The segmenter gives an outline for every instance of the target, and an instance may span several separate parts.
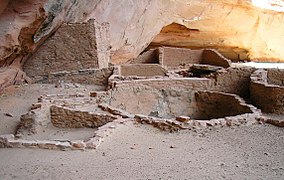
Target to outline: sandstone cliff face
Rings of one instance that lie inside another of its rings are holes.
[[[10,1],[7,7],[3,10],[8,1],[1,1],[0,16],[0,65],[5,66],[13,64],[20,65],[34,50],[64,22],[81,22],[86,21],[91,18],[95,18],[99,23],[106,22],[110,22],[110,34],[112,58],[112,63],[123,63],[130,59],[135,57],[151,44],[151,46],[159,46],[164,45],[195,48],[206,47],[215,48],[221,51],[226,57],[234,59],[248,59],[256,61],[280,61],[284,62],[284,55],[281,50],[284,44],[283,27],[283,13],[270,10],[261,9],[255,6],[248,0],[243,1],[231,0],[171,0],[167,1],[161,0],[123,0],[119,1],[103,0],[83,1],[73,0],[61,0],[57,1],[47,0],[32,0]]]

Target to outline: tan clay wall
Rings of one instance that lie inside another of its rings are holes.
[[[160,65],[156,64],[134,64],[130,65],[121,65],[120,68],[120,75],[123,76],[159,76],[165,76],[167,71]]]
[[[194,91],[186,89],[182,89],[174,87],[174,86],[163,89],[158,89],[151,87],[139,84],[135,85],[128,85],[120,86],[116,88],[111,91],[111,95],[107,103],[113,107],[121,109],[126,111],[132,114],[140,114],[166,118],[172,118],[178,116],[185,115],[189,115],[193,114],[196,109],[194,101]]]
[[[205,78],[176,78],[174,79],[166,78],[164,79],[153,79],[137,80],[129,81],[115,82],[116,86],[115,84],[116,87],[127,85],[132,86],[130,85],[135,85],[139,84],[140,85],[144,85],[152,87],[158,89],[162,89],[172,87],[183,89],[187,89],[200,90],[210,89],[212,85],[212,83],[209,79]]]
[[[274,85],[268,84],[267,81],[267,75],[269,72],[268,70],[268,73],[264,70],[259,70],[252,74],[251,80],[252,78],[250,89],[252,103],[262,110],[263,112],[267,113],[284,114],[284,86]]]
[[[92,68],[101,68],[108,67],[109,58],[110,58],[108,35],[108,24],[104,24],[100,25],[93,20],[83,23],[63,24],[54,35],[47,40],[37,51],[24,65],[24,70],[27,74],[31,78],[36,81],[41,80],[43,76],[47,76],[51,73],[55,73],[65,71],[77,71]]]
[[[177,48],[165,47],[161,47],[163,48],[159,48],[160,53],[159,60],[161,65],[168,67],[177,67],[181,65],[192,64],[198,64],[201,62],[202,58],[203,50],[194,50],[182,48]]]

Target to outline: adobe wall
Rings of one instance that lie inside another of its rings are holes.
[[[56,32],[56,33],[45,42],[39,48],[25,63],[23,68],[26,73],[30,77],[35,81],[39,81],[43,79],[43,77],[47,76],[51,73],[55,73],[65,71],[77,71],[92,68],[107,68],[110,58],[109,29],[109,25],[105,23],[103,24],[99,24],[93,20],[89,20],[88,22],[82,23],[63,24]]]
[[[127,85],[117,87],[111,90],[111,94],[107,101],[107,103],[111,106],[128,112],[132,114],[142,114],[156,117],[171,118],[182,115],[189,115],[193,114],[196,109],[194,101],[194,91],[189,89],[181,89],[174,86],[168,87],[164,89],[157,89],[157,88],[139,84]]]
[[[159,49],[159,63],[164,66],[169,67],[178,67],[182,65],[193,64],[198,64],[201,62],[203,54],[203,50],[194,50],[182,48],[163,47],[162,47],[160,48]]]
[[[284,86],[282,86],[275,84],[270,84],[271,82],[269,79],[268,74],[270,74],[270,78],[271,77],[275,78],[272,82],[277,81],[275,77],[283,78],[284,74],[283,71],[273,70],[258,70],[253,73],[251,77],[251,81],[250,90],[252,103],[262,110],[263,112],[267,113],[284,114]],[[279,74],[283,73],[282,76]]]
[[[231,61],[223,56],[217,51],[212,49],[205,49],[195,50],[183,48],[164,47],[160,47],[159,50],[159,63],[166,67],[177,67],[192,64],[205,64],[224,67],[225,68],[227,68],[231,66]]]
[[[197,77],[184,77],[181,75],[173,73],[173,71],[168,71],[167,76],[163,77],[150,77],[153,76],[157,76],[157,72],[155,69],[155,72],[150,69],[151,68],[147,69],[147,66],[152,67],[158,66],[151,64],[137,64],[133,65],[125,65],[130,73],[125,73],[123,78],[118,66],[116,67],[113,74],[109,79],[109,89],[116,86],[136,84],[138,83],[142,85],[145,85],[157,88],[177,87],[182,88],[201,90],[209,90],[222,92],[236,94],[244,98],[249,98],[250,96],[249,90],[250,84],[250,77],[252,73],[255,69],[248,67],[230,67],[226,69],[222,69],[205,76],[201,78]],[[145,75],[140,77],[134,78],[128,77],[125,75],[136,75],[134,74]],[[140,66],[145,68],[137,69],[134,67],[140,67]]]
[[[130,85],[118,86],[110,91],[110,96],[106,99],[106,103],[113,107],[130,113],[134,115],[137,114],[141,114],[145,116],[149,116],[161,118],[173,118],[181,116],[186,116],[192,119],[206,120],[222,118],[246,114],[251,114],[256,112],[256,108],[247,104],[238,95],[212,91],[201,91],[194,89],[181,88],[173,86],[169,86],[164,88],[156,88],[152,86],[138,84]]]
[[[118,81],[113,81],[112,84],[114,84],[113,87],[118,87],[127,85],[132,86],[130,85],[135,85],[139,84],[140,85],[144,85],[152,87],[158,89],[162,89],[172,87],[174,87],[182,89],[188,89],[201,90],[210,89],[212,85],[212,83],[210,79],[204,78],[169,78],[165,77],[167,78],[147,79],[132,80]]]
[[[121,65],[120,68],[120,75],[123,76],[143,76],[147,77],[152,76],[165,76],[167,72],[161,65],[157,64],[130,64],[126,65]]]

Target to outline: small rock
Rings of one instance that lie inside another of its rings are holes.
[[[176,146],[175,145],[171,145],[170,148],[176,148]]]
[[[13,117],[14,116],[10,113],[4,113],[4,115],[9,117]]]
[[[222,166],[225,166],[225,163],[222,162],[218,165]]]
[[[72,145],[74,148],[83,149],[85,148],[85,144],[84,143],[76,142],[77,143],[73,143]]]
[[[177,119],[175,120],[182,122],[187,122],[191,120],[191,118],[187,116],[180,116],[175,118]]]
[[[98,93],[97,95],[97,92],[90,92],[90,97],[97,97]]]

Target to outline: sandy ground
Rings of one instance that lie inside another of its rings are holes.
[[[198,134],[186,131],[172,134],[167,134],[148,126],[139,127],[128,124],[117,129],[110,137],[106,138],[98,150],[88,152],[72,151],[67,152],[47,150],[17,149],[0,149],[0,179],[21,179],[25,180],[30,179],[251,179],[284,179],[284,130],[270,125],[256,125],[248,127],[226,128],[212,130],[208,133]]]
[[[209,130],[197,133],[190,131],[184,131],[170,134],[151,127],[151,126],[128,123],[120,126],[108,137],[97,150],[81,152],[82,151],[61,151],[30,149],[0,149],[0,179],[21,179],[25,180],[34,179],[153,179],[269,179],[284,179],[284,129],[268,125],[262,125],[244,126],[231,128],[227,127]],[[35,101],[40,94],[45,91],[50,91],[50,87],[37,85],[21,88],[17,88],[0,98],[0,134],[12,132],[21,113],[25,113],[31,103]],[[11,113],[14,117],[7,117],[2,113]],[[56,93],[63,89],[55,89]]]

